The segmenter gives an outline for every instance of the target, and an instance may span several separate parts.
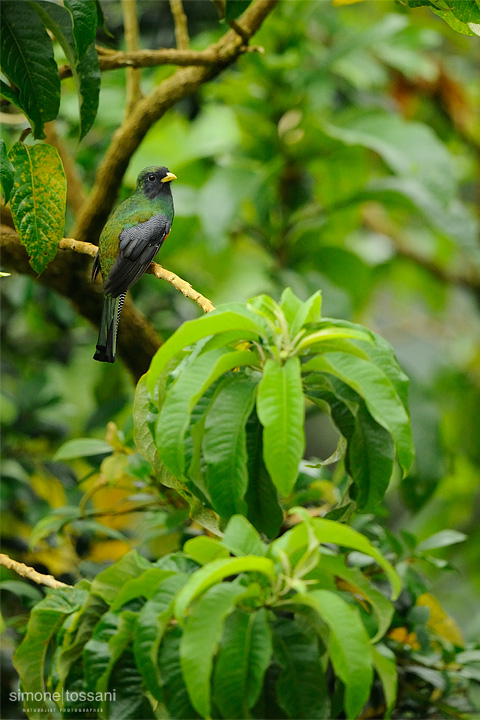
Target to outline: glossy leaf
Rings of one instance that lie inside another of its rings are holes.
[[[25,246],[30,257],[29,261],[36,273],[41,273],[55,256],[59,242],[63,236],[65,220],[66,196],[66,179],[62,163],[56,148],[46,144],[29,146],[17,141],[10,151],[8,156],[15,168],[14,182],[10,200],[10,205],[15,226],[21,241]]]
[[[243,718],[248,716],[248,711],[256,702],[260,693],[265,672],[269,666],[272,649],[271,631],[266,610],[262,608],[256,612],[248,613],[238,610],[227,617],[220,648],[215,665],[214,678],[214,701],[224,718]]]
[[[45,122],[55,119],[58,113],[60,98],[60,83],[57,66],[54,59],[52,44],[36,12],[28,3],[15,0],[3,0],[0,6],[2,63],[2,71],[12,84],[19,89],[18,104],[30,120],[34,137],[40,139],[45,137],[43,127]],[[46,172],[47,177],[51,176],[51,170]]]
[[[369,412],[379,424],[389,432],[395,441],[400,465],[406,471],[410,468],[414,457],[414,450],[409,418],[404,406],[391,382],[381,369],[372,363],[355,356],[334,352],[330,352],[306,362],[303,368],[304,373],[313,370],[327,373],[339,378],[353,389],[364,399]]]
[[[163,461],[168,468],[177,478],[181,478],[185,469],[185,458],[183,446],[185,434],[189,424],[190,415],[196,403],[213,382],[227,371],[239,366],[255,362],[256,358],[254,354],[249,351],[228,351],[224,349],[217,349],[199,356],[183,371],[169,390],[166,397],[156,424],[156,444]]]
[[[94,44],[97,26],[97,9],[94,2],[86,2],[83,0],[64,0],[65,6],[72,16],[73,22],[73,32],[75,40],[75,45],[78,58],[80,60],[85,56],[89,47]]]
[[[161,669],[158,662],[159,648],[173,613],[173,601],[179,589],[185,582],[188,576],[180,573],[162,581],[155,591],[153,597],[146,602],[139,613],[136,624],[133,645],[136,663],[142,674],[148,690],[156,700],[162,701],[162,690]]]
[[[95,119],[98,107],[100,86],[100,73],[97,52],[91,43],[86,47],[80,42],[81,50],[80,54],[78,38],[83,39],[86,34],[83,30],[78,31],[78,25],[82,26],[85,15],[93,14],[96,22],[96,11],[93,3],[80,0],[69,0],[69,10],[75,9],[70,13],[64,8],[50,2],[42,3],[37,3],[33,5],[45,25],[53,34],[61,46],[69,63],[76,84],[79,101],[79,138],[82,139],[90,129]],[[72,14],[75,21],[72,29]]]
[[[356,718],[368,699],[373,679],[372,662],[369,638],[356,610],[349,605],[338,595],[326,590],[317,590],[303,595],[299,594],[294,597],[295,604],[304,604],[313,608],[327,625],[330,631],[330,642],[329,653],[335,672],[345,685],[345,697],[344,704],[347,717]]]
[[[180,654],[182,671],[192,704],[202,717],[209,717],[211,712],[211,690],[210,685],[213,666],[213,657],[218,648],[226,616],[234,609],[238,599],[245,594],[246,588],[235,583],[222,583],[208,589],[195,605],[189,615],[186,621],[180,647]]]
[[[372,647],[372,659],[375,670],[381,681],[385,699],[386,709],[385,718],[390,718],[395,702],[397,694],[397,689],[398,677],[394,653],[385,646]]]
[[[222,544],[232,552],[235,556],[254,555],[263,556],[267,550],[266,546],[261,540],[257,532],[247,519],[241,515],[234,515],[229,521],[225,529]]]
[[[186,347],[205,337],[236,329],[240,331],[244,330],[260,334],[263,329],[256,316],[247,310],[242,305],[232,310],[219,308],[195,320],[183,323],[180,327],[157,352],[154,357],[147,375],[147,386],[152,395],[159,375],[170,359]]]
[[[214,509],[221,517],[226,519],[237,513],[245,513],[247,508],[244,498],[248,483],[248,475],[245,425],[253,408],[256,388],[256,384],[246,379],[237,381],[227,385],[219,392],[207,413],[203,438],[203,454],[206,464],[205,478]]]
[[[330,717],[325,673],[320,662],[318,640],[314,632],[308,633],[301,629],[298,622],[292,618],[281,618],[275,623],[273,628],[274,650],[275,659],[282,669],[279,675],[276,685],[277,700],[280,706],[290,718],[326,718]]]
[[[266,466],[274,484],[283,495],[288,495],[292,490],[298,474],[298,466],[305,448],[304,423],[304,403],[299,361],[298,357],[290,357],[283,366],[270,359],[266,361],[258,390],[257,405],[257,412],[264,429],[263,438],[263,454]]]
[[[163,697],[168,713],[168,717],[180,720],[190,720],[199,717],[190,700],[182,671],[180,659],[180,644],[182,636],[182,630],[177,626],[166,633],[161,644],[158,660],[161,671]]]
[[[218,540],[202,535],[188,540],[184,545],[183,551],[201,565],[204,565],[213,560],[229,557],[229,552]]]
[[[92,583],[91,593],[100,597],[109,604],[112,603],[123,586],[127,581],[140,575],[146,570],[150,569],[152,565],[136,551],[132,550],[121,558],[121,560],[101,572],[97,575]]]
[[[274,566],[272,560],[262,557],[246,556],[239,558],[228,558],[215,560],[196,571],[179,593],[175,603],[175,616],[181,625],[184,621],[184,617],[188,607],[195,599],[213,585],[220,582],[226,577],[245,572],[255,572],[265,576],[270,583],[274,581]]]
[[[445,529],[431,536],[419,543],[416,549],[418,553],[449,546],[458,543],[463,542],[467,539],[467,535],[458,531],[450,529]]]

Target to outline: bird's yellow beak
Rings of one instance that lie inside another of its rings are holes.
[[[168,172],[164,178],[162,178],[161,182],[163,183],[172,181],[173,180],[177,179],[177,176],[170,172]]]

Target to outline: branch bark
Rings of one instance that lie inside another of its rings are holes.
[[[189,38],[187,20],[184,10],[182,0],[170,0],[170,6],[174,21],[176,44],[178,50],[189,50]]]
[[[137,51],[139,46],[139,29],[138,25],[136,0],[122,0],[122,6],[124,22],[124,30],[125,40],[128,51]],[[126,71],[126,89],[127,99],[125,111],[125,116],[129,115],[141,97],[140,82],[140,70],[129,66]]]
[[[218,62],[207,67],[190,67],[178,70],[158,86],[147,96],[139,102],[127,120],[116,132],[103,160],[98,169],[96,179],[88,201],[78,215],[76,226],[72,234],[79,240],[96,242],[114,203],[123,177],[133,154],[140,144],[150,127],[171,107],[181,99],[197,91],[200,86],[217,75],[237,58],[245,49],[242,39],[235,31],[229,30],[217,43],[209,48],[220,57]],[[242,15],[240,22],[245,37],[251,38],[261,25],[263,21],[276,5],[279,0],[256,0]]]
[[[64,587],[72,587],[62,582],[57,580],[51,575],[47,575],[40,573],[33,568],[22,563],[16,561],[4,554],[0,554],[0,565],[3,566],[19,575],[36,583],[37,584],[44,585],[52,589],[58,589]]]

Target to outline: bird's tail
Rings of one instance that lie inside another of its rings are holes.
[[[117,334],[120,317],[126,293],[122,293],[121,295],[115,298],[109,294],[104,297],[100,327],[99,332],[94,359],[100,362],[107,362],[114,363],[116,355],[116,348]]]

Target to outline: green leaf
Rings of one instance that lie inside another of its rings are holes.
[[[113,448],[111,444],[103,440],[88,438],[80,438],[72,440],[66,442],[58,449],[53,458],[54,461],[67,460],[82,457],[87,457],[99,455],[109,454],[113,453]]]
[[[356,718],[368,699],[373,679],[372,661],[370,645],[368,636],[356,609],[347,604],[340,596],[327,590],[317,590],[306,594],[299,594],[293,597],[295,604],[303,604],[313,608],[327,625],[330,631],[330,642],[329,653],[334,670],[345,686],[345,695],[344,704],[347,718]]]
[[[97,54],[93,45],[79,55],[78,50],[77,36],[74,37],[75,24],[72,31],[72,14],[62,7],[50,2],[33,4],[33,6],[45,25],[52,33],[60,44],[70,65],[77,88],[79,100],[79,140],[83,138],[91,127],[95,119],[98,107],[100,86],[100,73]],[[85,2],[81,0],[69,0],[69,5],[77,6],[74,13],[78,16],[80,12],[78,5],[84,7],[87,13],[94,14],[96,24],[96,10],[92,2]],[[84,33],[80,32],[82,38]]]
[[[332,543],[361,552],[372,557],[385,572],[392,587],[392,599],[396,599],[401,591],[402,584],[399,576],[391,564],[387,561],[376,547],[372,545],[368,539],[359,532],[348,526],[336,521],[319,518],[314,518],[309,522],[319,543]],[[269,554],[277,559],[281,551],[285,552],[291,559],[295,555],[300,553],[309,545],[309,534],[305,523],[302,523],[289,530],[271,544],[269,548]]]
[[[214,702],[224,718],[244,718],[249,716],[248,710],[256,703],[262,687],[263,678],[269,665],[272,651],[272,638],[266,610],[262,608],[258,612],[248,613],[237,610],[226,619],[224,632],[214,670]]]
[[[175,718],[175,720],[190,720],[199,717],[196,711],[192,706],[183,676],[180,659],[180,644],[182,636],[182,631],[177,625],[165,634],[160,647],[158,662],[161,672],[164,702],[167,708],[169,718]]]
[[[381,681],[385,699],[386,708],[385,718],[390,718],[394,707],[397,694],[397,690],[398,676],[396,667],[395,656],[391,650],[384,645],[380,645],[372,648],[372,657],[374,668]]]
[[[159,585],[167,578],[173,575],[173,571],[152,567],[147,570],[138,576],[126,581],[119,591],[111,605],[111,610],[114,612],[118,610],[125,604],[135,598],[142,597],[149,599],[154,595]]]
[[[221,389],[207,413],[202,447],[204,459],[206,463],[205,479],[214,510],[223,518],[227,519],[237,513],[245,514],[247,507],[244,498],[248,484],[247,454],[246,445],[246,431],[245,426],[253,408],[257,384],[248,379],[239,379],[227,385]]]
[[[181,625],[184,621],[185,613],[192,602],[214,584],[221,582],[226,577],[245,572],[253,572],[263,574],[271,584],[274,580],[274,566],[272,560],[262,557],[247,556],[239,558],[228,558],[215,560],[196,571],[178,594],[175,604],[175,616]]]
[[[255,413],[246,424],[247,437],[247,447],[249,482],[245,498],[248,506],[247,517],[257,531],[263,533],[269,538],[275,538],[283,522],[283,511],[279,504],[277,491],[266,469],[263,457],[263,429]]]
[[[5,141],[0,138],[0,181],[6,204],[9,199],[13,185],[14,175],[14,169],[7,155]]]
[[[264,366],[263,376],[258,389],[257,408],[258,416],[264,428],[263,439],[263,454],[266,466],[274,484],[282,495],[288,495],[292,490],[298,474],[298,466],[305,448],[304,423],[304,402],[302,386],[300,362],[298,357],[290,357],[283,366],[268,358]]]
[[[132,578],[136,578],[152,566],[146,559],[139,555],[137,551],[132,550],[115,563],[97,575],[92,583],[91,593],[100,597],[109,604],[113,602],[125,583]]]
[[[21,107],[20,104],[19,94],[18,91],[11,87],[6,83],[0,79],[0,96],[4,98],[10,102],[18,107]]]
[[[109,686],[110,677],[116,663],[132,640],[137,616],[135,612],[125,611],[117,615],[109,612],[104,615],[96,627],[91,638],[86,644],[83,654],[84,672],[88,687],[105,694]],[[109,709],[104,698],[100,706],[104,713]]]
[[[133,646],[136,663],[142,674],[148,690],[158,701],[162,701],[161,675],[158,660],[159,648],[173,613],[173,601],[178,591],[187,580],[188,575],[181,573],[162,581],[156,589],[153,597],[147,601],[139,613],[135,630]]]
[[[415,550],[418,552],[424,552],[430,550],[449,546],[458,543],[463,542],[467,539],[467,535],[458,531],[449,529],[445,529],[436,533],[428,538],[419,543]]]
[[[140,672],[136,665],[134,656],[131,648],[127,647],[115,664],[110,677],[110,688],[115,688],[116,692],[110,701],[106,695],[99,709],[98,716],[108,718],[117,718],[123,720],[157,720],[158,716],[153,710],[150,699],[144,689]]]
[[[19,89],[18,99],[20,107],[30,120],[34,137],[40,139],[45,137],[43,127],[45,122],[55,119],[58,113],[60,98],[60,83],[57,66],[54,59],[52,43],[34,9],[26,2],[18,2],[14,0],[2,0],[0,5],[2,65],[2,71],[12,84]],[[46,173],[46,177],[51,177],[51,171]]]
[[[32,609],[27,628],[27,634],[14,654],[13,663],[20,677],[23,692],[34,693],[35,704],[28,699],[27,703],[30,710],[29,717],[34,718],[44,717],[46,712],[51,717],[58,718],[60,714],[55,704],[45,697],[45,687],[44,683],[45,663],[47,651],[50,640],[67,616],[79,609],[87,594],[86,591],[73,588],[62,588],[50,593]]]
[[[414,458],[414,446],[408,414],[392,383],[382,370],[372,363],[355,356],[337,352],[328,352],[307,362],[302,369],[305,373],[313,370],[327,373],[339,378],[357,392],[365,401],[368,410],[375,420],[390,433],[396,444],[399,463],[405,472],[410,468]]]
[[[186,347],[193,344],[203,338],[223,332],[235,330],[252,332],[261,335],[264,329],[257,316],[239,304],[234,310],[224,306],[217,309],[195,320],[183,323],[173,335],[162,345],[153,358],[147,376],[147,386],[152,396],[159,375],[170,359]]]
[[[234,555],[239,556],[251,555],[264,556],[266,552],[266,546],[261,540],[257,532],[244,516],[240,515],[236,515],[231,517],[225,529],[222,541],[222,545],[229,549]]]
[[[322,571],[327,571],[336,577],[340,578],[353,586],[350,592],[354,592],[366,600],[371,606],[377,618],[377,631],[371,639],[371,643],[377,642],[380,638],[384,636],[390,626],[394,611],[394,607],[384,594],[375,588],[366,578],[358,568],[347,567],[345,563],[345,558],[341,556],[333,556],[322,554],[318,567]]]
[[[320,322],[321,316],[322,295],[320,291],[317,291],[304,302],[299,308],[292,322],[290,329],[292,340],[305,324],[307,324]]]
[[[27,582],[12,580],[4,580],[0,582],[0,592],[7,591],[11,592],[19,598],[24,598],[33,603],[37,603],[43,599],[43,595],[41,591]]]
[[[234,582],[232,583],[222,583],[209,588],[197,602],[191,611],[185,623],[184,630],[180,646],[180,654],[182,671],[192,704],[202,717],[209,717],[211,712],[211,693],[210,682],[213,665],[213,657],[218,648],[226,616],[233,611],[239,598],[245,594],[247,588]]]
[[[163,461],[176,478],[182,478],[185,468],[184,439],[190,420],[190,415],[197,402],[213,382],[227,371],[239,366],[256,362],[256,355],[249,351],[228,351],[224,348],[213,350],[194,358],[190,364],[182,371],[168,391],[156,424],[156,444]]]
[[[94,2],[85,2],[85,0],[64,0],[65,7],[71,14],[73,22],[73,31],[77,55],[80,61],[85,56],[89,47],[94,43],[96,34],[98,16],[97,15],[97,8]]]
[[[318,640],[314,632],[306,633],[295,619],[289,618],[280,618],[274,625],[274,651],[275,659],[282,669],[279,675],[276,686],[277,701],[289,718],[308,718],[313,720],[329,717],[329,705],[325,673],[320,663]]]
[[[202,535],[189,540],[184,544],[183,551],[201,565],[205,565],[213,560],[229,557],[229,552],[218,540]]]
[[[15,227],[30,256],[29,262],[37,273],[41,273],[56,254],[58,244],[63,235],[65,219],[66,197],[66,179],[61,160],[56,148],[46,144],[29,146],[17,141],[10,151],[9,157],[15,167],[13,190],[10,199],[10,204]]]

